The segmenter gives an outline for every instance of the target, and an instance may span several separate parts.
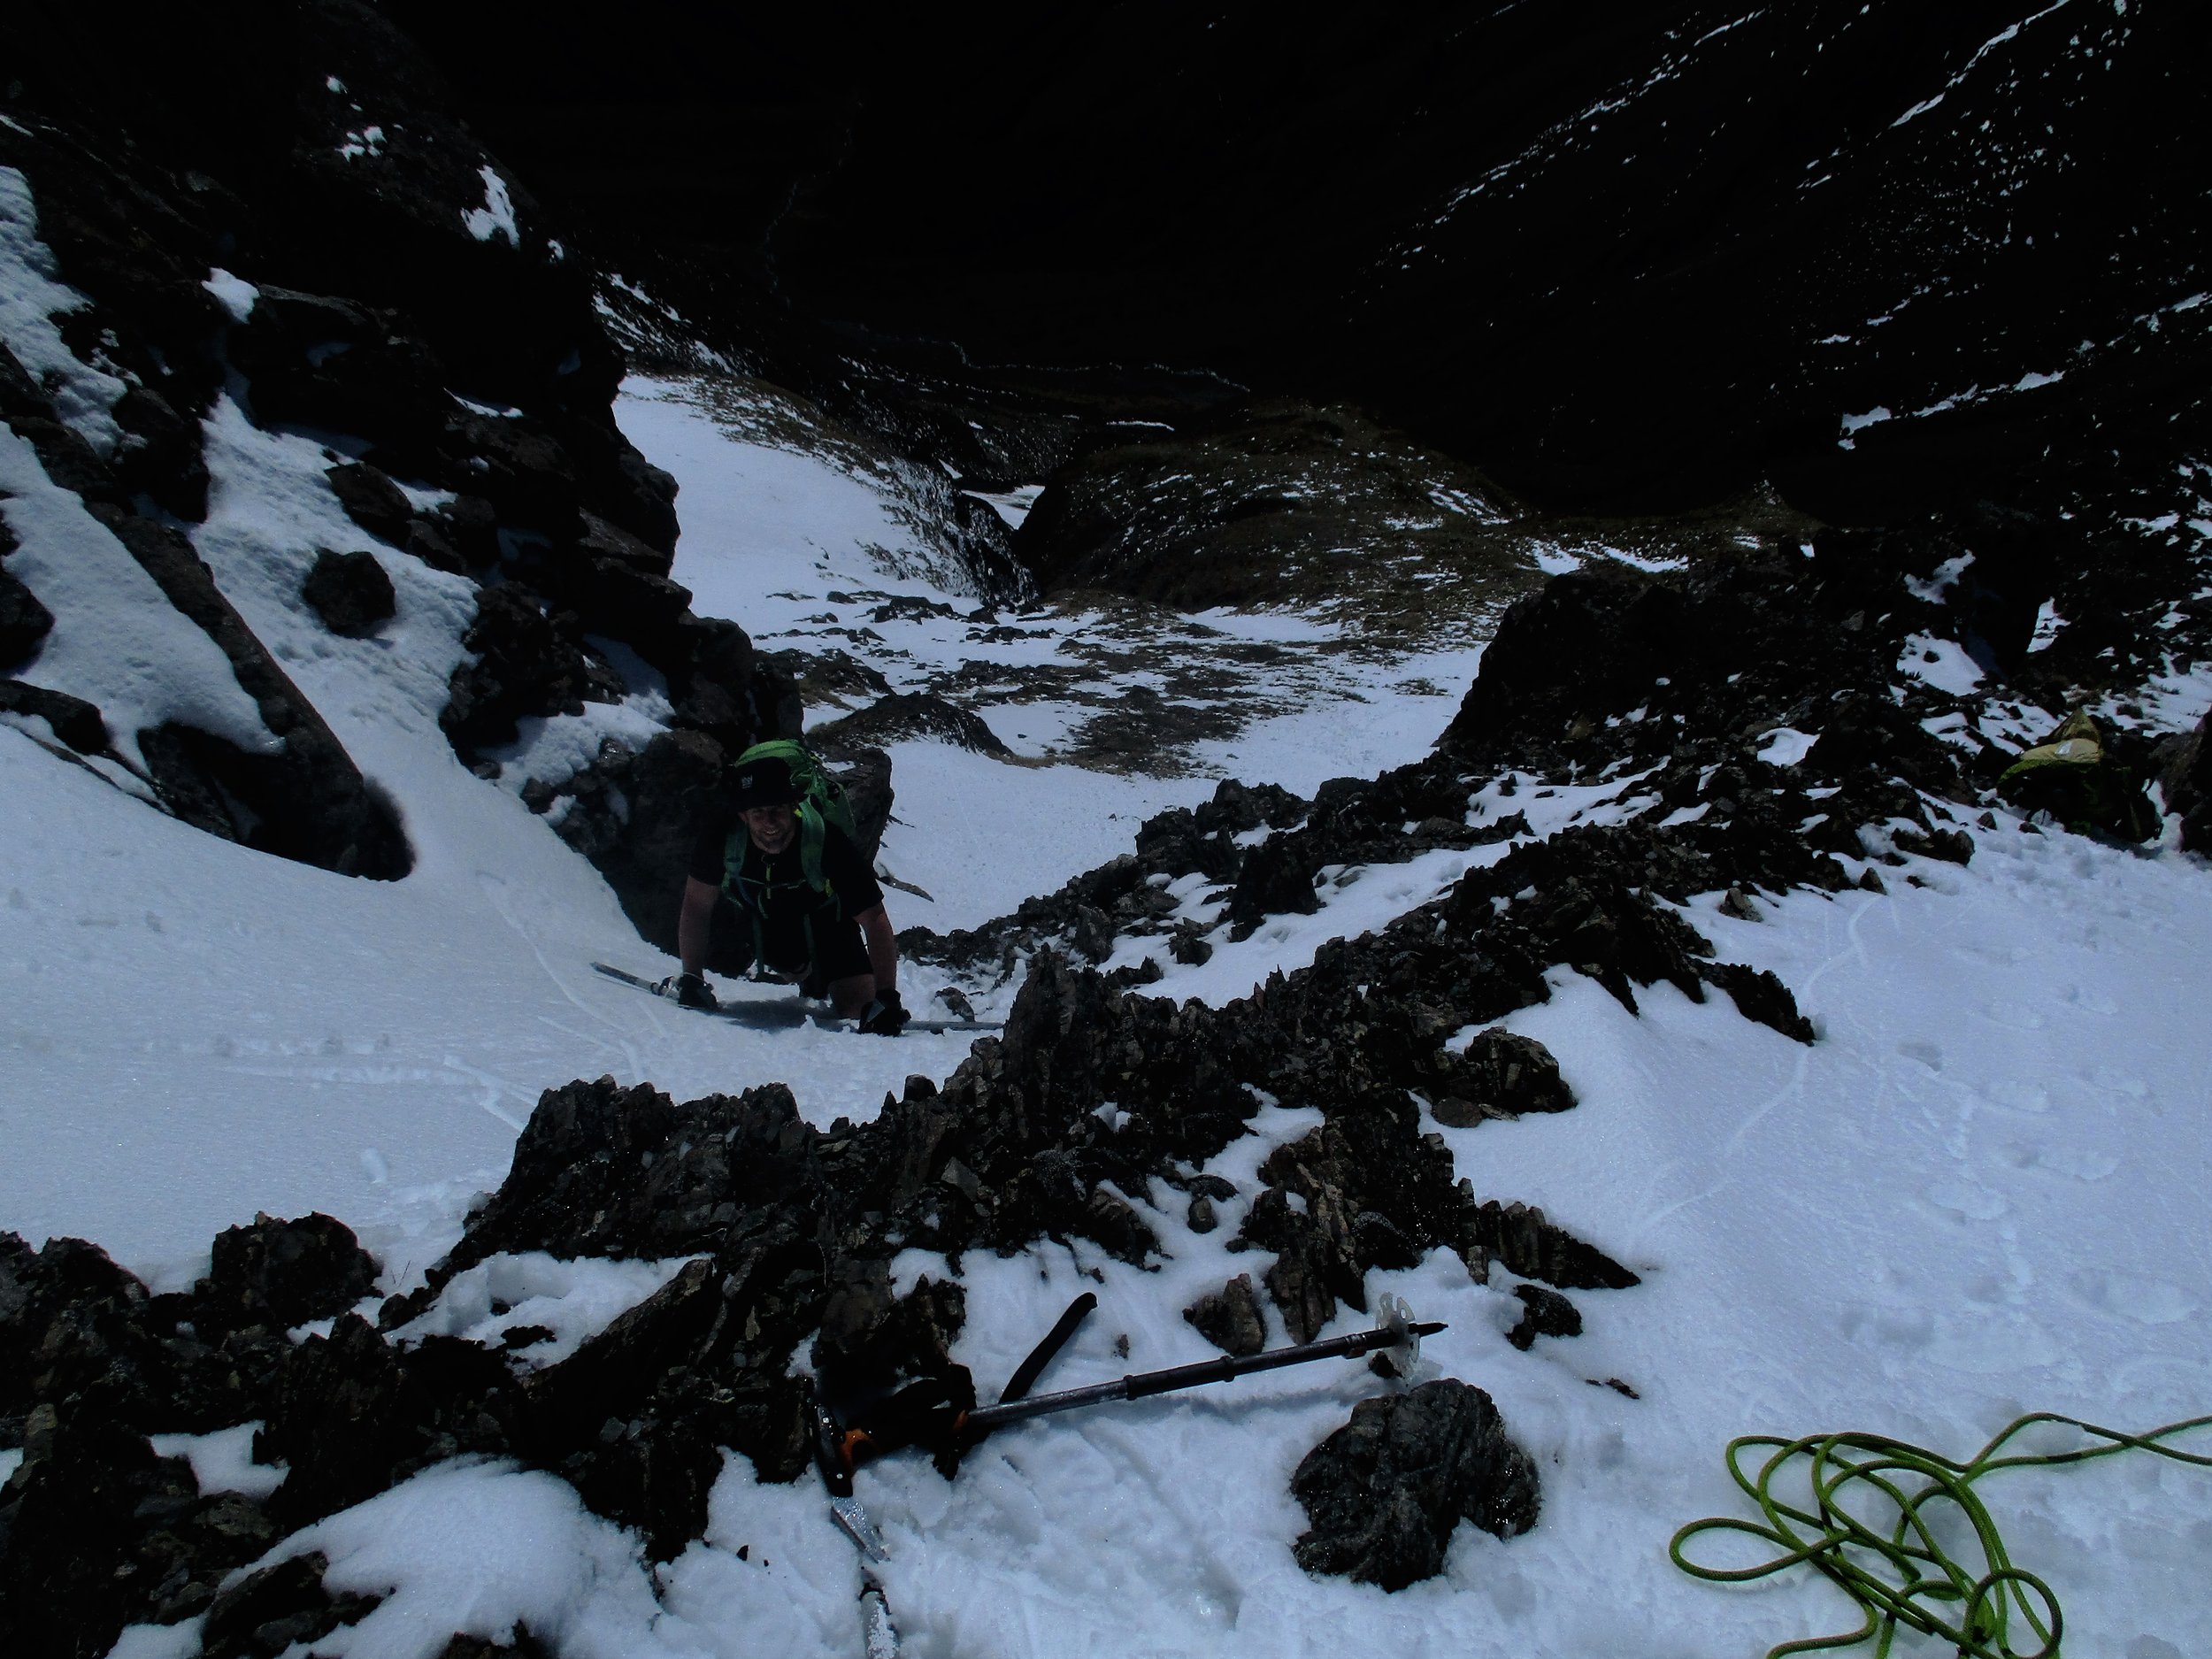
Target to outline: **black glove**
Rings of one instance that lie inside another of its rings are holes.
[[[858,1030],[864,1033],[889,1036],[897,1036],[910,1018],[895,987],[882,991],[863,1013],[858,1023]]]
[[[711,1011],[718,1010],[718,1002],[712,988],[700,974],[686,972],[664,980],[656,989],[662,995],[672,996],[686,1008]]]

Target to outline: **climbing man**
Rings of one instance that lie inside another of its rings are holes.
[[[764,757],[739,764],[733,815],[711,825],[695,845],[677,926],[682,972],[671,988],[686,1007],[712,1009],[718,1004],[703,976],[717,906],[726,895],[750,929],[749,960],[757,971],[798,984],[801,995],[826,997],[839,1018],[857,1018],[861,1031],[895,1036],[910,1018],[896,992],[896,946],[879,885],[852,837],[803,804],[789,764],[782,758]]]

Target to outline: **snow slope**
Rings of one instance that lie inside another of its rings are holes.
[[[1774,969],[1822,1030],[1814,1048],[1655,985],[1639,1018],[1573,972],[1505,1024],[1548,1045],[1582,1102],[1573,1112],[1441,1133],[1480,1196],[1528,1200],[1644,1276],[1637,1289],[1575,1294],[1586,1333],[1515,1351],[1509,1274],[1478,1286],[1449,1255],[1373,1281],[1448,1324],[1426,1363],[1489,1390],[1545,1481],[1539,1526],[1507,1544],[1463,1527],[1443,1577],[1392,1595],[1299,1571],[1289,1471],[1379,1383],[1361,1366],[1332,1363],[1022,1426],[993,1438],[949,1486],[918,1458],[874,1465],[859,1486],[893,1547],[880,1577],[911,1655],[1234,1654],[1744,1656],[1852,1620],[1801,1577],[1740,1593],[1690,1582],[1666,1563],[1665,1539],[1685,1519],[1740,1509],[1719,1458],[1732,1434],[1874,1429],[1963,1455],[2020,1409],[2046,1407],[2137,1430],[2212,1408],[2206,1135],[2212,1040],[2200,987],[2212,932],[2212,875],[2177,852],[2125,853],[2004,820],[1966,868],[1916,861],[1888,895],[1791,895],[1751,924],[1695,907],[1722,956]],[[91,1237],[163,1285],[198,1271],[212,1232],[253,1214],[323,1209],[356,1225],[401,1287],[450,1241],[469,1194],[494,1184],[540,1088],[604,1071],[687,1095],[785,1079],[811,1120],[865,1114],[910,1071],[949,1071],[959,1040],[753,1032],[695,1018],[589,973],[592,956],[652,967],[602,882],[507,791],[457,767],[434,719],[466,607],[448,580],[395,558],[401,614],[381,640],[334,641],[296,615],[295,553],[337,514],[312,446],[255,432],[219,407],[209,427],[216,505],[199,544],[227,592],[403,814],[419,862],[403,882],[357,882],[200,836],[6,729],[0,752],[0,1226]],[[809,1484],[766,1488],[733,1459],[704,1539],[661,1569],[552,1477],[485,1462],[438,1467],[280,1546],[328,1555],[331,1587],[392,1593],[362,1624],[315,1644],[334,1659],[434,1659],[454,1629],[504,1639],[518,1618],[564,1657],[859,1653],[858,1563]],[[864,483],[822,459],[720,434],[699,410],[644,387],[622,405],[626,427],[685,488],[678,579],[772,647],[851,587],[964,603],[883,571],[898,525]],[[2018,1560],[2055,1582],[2076,1659],[2170,1659],[2211,1650],[2212,1472],[2130,1460],[1994,1478],[1985,1491]],[[965,926],[1122,849],[1143,814],[1211,791],[1210,777],[1141,778],[1007,763],[918,741],[899,745],[891,866],[938,895],[932,926]],[[1171,1258],[1150,1273],[1059,1244],[964,1263],[969,1320],[956,1353],[990,1387],[1081,1288],[1102,1303],[1046,1385],[1067,1386],[1210,1354],[1179,1310],[1256,1261],[1228,1253],[1242,1200],[1202,1238],[1176,1207],[1146,1211]],[[1198,758],[1293,788],[1411,758],[1449,714],[1448,700],[1389,688],[1417,672],[1463,687],[1473,648],[1450,667],[1325,657],[1336,686]],[[1283,918],[1156,988],[1222,1002],[1336,933],[1380,925],[1500,848],[1336,875],[1319,916]],[[478,1333],[529,1317],[570,1344],[648,1292],[665,1266],[612,1275],[518,1257],[449,1287],[434,1328]],[[895,685],[972,651],[960,623],[877,624]],[[1318,1115],[1270,1108],[1216,1165],[1248,1194],[1259,1161]],[[1623,786],[1523,804],[1540,834]],[[190,1626],[127,1632],[125,1659],[190,1650]],[[1056,613],[1011,649],[1050,650],[1095,620]],[[1295,618],[1218,620],[1294,643]],[[907,1278],[946,1264],[910,1252]]]

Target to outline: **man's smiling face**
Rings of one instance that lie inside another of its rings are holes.
[[[795,839],[797,826],[794,807],[787,803],[746,810],[742,813],[751,840],[764,852],[774,854],[786,850]]]

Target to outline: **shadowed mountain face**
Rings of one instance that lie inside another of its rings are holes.
[[[1883,519],[2016,488],[2023,476],[2201,442],[2207,363],[2205,145],[2188,84],[2190,10],[2177,0],[1978,0],[1938,8],[1897,0],[1794,4],[1491,4],[1422,18],[1348,12],[1287,27],[1277,8],[1131,4],[1042,18],[1016,34],[936,12],[863,25],[835,12],[772,19],[690,0],[646,0],[585,45],[518,4],[437,9],[411,1],[393,10],[442,62],[490,141],[538,188],[631,250],[650,247],[875,336],[957,341],[975,360],[1063,368],[1110,362],[1215,371],[1263,391],[1346,399],[1555,504],[1600,507],[1707,500],[1763,474],[1824,517]]]

